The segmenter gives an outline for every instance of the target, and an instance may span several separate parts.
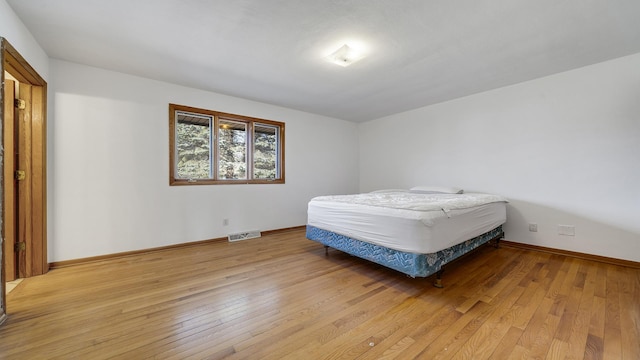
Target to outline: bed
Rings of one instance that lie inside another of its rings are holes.
[[[441,278],[444,265],[492,240],[496,242],[504,236],[502,226],[506,221],[506,198],[497,195],[474,193],[465,193],[461,190],[451,189],[447,191],[425,187],[417,187],[410,190],[390,190],[361,194],[314,197],[308,204],[308,218],[305,237],[324,245],[327,252],[330,247],[399,271],[413,277],[425,277],[436,274],[435,286],[442,287]]]

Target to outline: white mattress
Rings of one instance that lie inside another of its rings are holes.
[[[494,199],[484,204],[475,204],[471,207],[459,208],[449,206],[436,210],[418,210],[367,204],[347,202],[343,199],[336,201],[336,197],[319,197],[311,200],[308,205],[308,225],[370,243],[405,252],[418,253],[434,253],[470,239],[489,231],[506,222],[506,200],[498,201]],[[446,199],[451,199],[451,195],[446,195]],[[432,201],[435,195],[429,195]]]

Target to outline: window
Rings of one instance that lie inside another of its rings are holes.
[[[170,185],[207,184],[215,184],[284,183],[284,123],[274,121],[224,113],[172,104],[169,107],[170,131]]]

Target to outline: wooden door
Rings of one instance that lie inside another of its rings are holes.
[[[2,230],[5,241],[3,245],[4,261],[2,275],[8,280],[44,274],[48,271],[46,229],[46,83],[35,71],[5,39],[0,38],[2,75],[5,85],[2,89],[3,93],[1,110],[3,123],[2,147],[4,150],[2,176]],[[16,175],[20,176],[22,180],[16,180]],[[17,242],[19,251],[15,252]]]
[[[4,216],[3,227],[5,264],[4,269],[5,281],[11,281],[17,279],[16,243],[16,214],[17,207],[16,198],[15,175],[15,157],[16,159],[15,142],[16,133],[15,126],[15,88],[15,82],[11,80],[5,80],[4,91],[4,110],[3,117],[4,157],[3,176],[4,180],[3,197],[3,212]]]
[[[3,165],[3,211],[4,219],[3,223],[5,263],[4,269],[6,281],[43,274],[48,270],[46,255],[44,208],[45,200],[44,165],[44,145],[42,141],[44,134],[42,121],[41,103],[43,99],[42,87],[6,80],[4,89],[5,95],[3,122],[4,160]]]
[[[16,159],[17,171],[24,171],[24,179],[16,182],[17,192],[17,240],[24,243],[24,251],[18,251],[18,277],[29,277],[46,273],[49,268],[47,258],[46,235],[46,131],[45,123],[46,93],[43,86],[37,86],[19,82],[19,101],[24,102],[24,109],[18,109],[17,120],[16,144],[17,154]]]
[[[4,38],[0,37],[0,78],[5,86],[0,88],[0,119],[2,119],[2,132],[0,148],[4,150],[0,160],[2,183],[0,214],[2,221],[2,233],[0,245],[2,263],[0,267],[0,324],[6,317],[5,281],[17,277],[28,277],[46,273],[49,267],[47,259],[46,172],[46,104],[47,84],[19,53]],[[24,180],[15,180],[16,170],[24,171]],[[17,240],[25,250],[16,254],[14,245]]]

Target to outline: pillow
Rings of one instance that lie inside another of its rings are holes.
[[[408,190],[404,189],[383,189],[379,190],[372,191],[369,193],[385,193],[402,192],[409,192]]]
[[[443,194],[461,194],[464,192],[463,189],[455,187],[451,187],[429,186],[417,186],[410,189],[411,193],[434,194],[442,193]]]

